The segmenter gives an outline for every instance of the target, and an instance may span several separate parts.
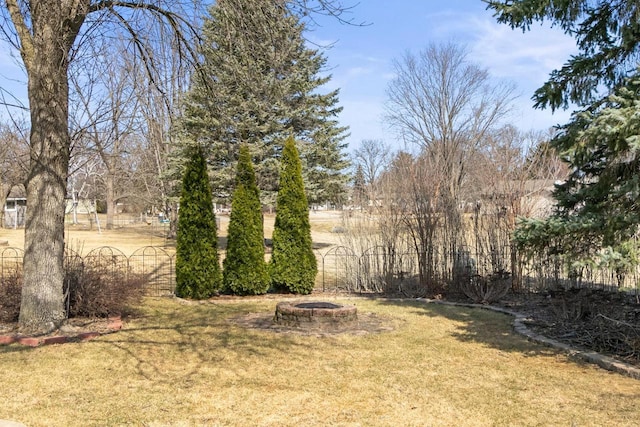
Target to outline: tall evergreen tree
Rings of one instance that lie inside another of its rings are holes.
[[[204,299],[213,295],[221,286],[221,274],[217,249],[217,235],[215,215],[213,211],[212,197],[203,150],[198,147],[189,147],[190,157],[185,170],[182,186],[178,223],[176,254],[176,296],[197,299]]]
[[[266,293],[270,285],[265,258],[263,225],[259,195],[259,190],[256,184],[254,171],[248,146],[243,144],[240,148],[236,177],[235,187],[232,198],[232,206],[228,231],[228,238],[226,258],[223,263],[223,283],[225,288],[236,294],[261,294]]]
[[[638,103],[640,99],[640,75],[637,71],[637,60],[640,49],[638,26],[640,3],[633,1],[582,0],[569,2],[558,2],[547,0],[497,0],[488,2],[488,7],[494,10],[498,21],[526,31],[533,22],[547,20],[575,37],[580,53],[571,57],[561,69],[552,72],[548,81],[534,93],[537,107],[563,108],[572,103],[583,109],[574,113],[569,123],[561,128],[551,145],[567,163],[571,172],[569,179],[557,188],[554,195],[558,203],[554,215],[546,220],[527,220],[522,222],[516,234],[516,240],[522,245],[556,252],[569,257],[589,258],[605,247],[627,253],[629,238],[637,232],[640,221],[640,208],[637,203],[640,192],[638,177],[640,171]]]
[[[559,69],[552,72],[548,81],[534,93],[534,99],[537,107],[565,108],[571,103],[583,107],[599,100],[623,84],[637,66],[637,60],[640,47],[640,37],[638,37],[638,16],[640,16],[640,2],[629,0],[585,0],[563,1],[539,0],[488,0],[488,9],[494,10],[497,21],[527,32],[533,22],[549,22],[575,38],[580,52],[573,56]]]
[[[308,203],[305,194],[298,151],[293,137],[289,137],[285,143],[282,155],[282,162],[276,206],[276,216],[273,234],[273,249],[270,264],[271,281],[274,288],[300,294],[309,294],[313,289],[317,272],[317,261],[313,252],[310,228]]]
[[[574,114],[572,121],[561,129],[560,133],[552,142],[568,161],[571,171],[567,180],[556,187],[554,194],[557,204],[554,215],[546,220],[522,220],[516,238],[519,243],[546,250],[550,247],[558,253],[570,254],[577,258],[591,256],[603,247],[627,246],[626,242],[636,234],[640,220],[640,207],[637,202],[640,197],[640,118],[638,114],[638,105],[640,90],[640,76],[630,78],[626,86],[618,89],[615,94],[583,111]]]
[[[336,119],[339,112],[337,90],[323,94],[320,89],[330,80],[330,76],[319,76],[327,62],[320,51],[306,47],[303,35],[305,28],[297,16],[288,9],[289,2],[282,0],[219,0],[210,10],[210,17],[205,22],[203,30],[204,46],[202,51],[204,72],[195,76],[185,115],[184,125],[189,134],[212,147],[213,180],[215,193],[223,199],[229,197],[226,189],[231,187],[240,141],[251,144],[256,164],[257,180],[265,202],[272,203],[277,187],[280,144],[291,132],[300,143],[306,178],[315,185],[312,190],[314,201],[322,201],[330,198],[339,199],[344,192],[347,179],[343,172],[348,165],[344,151],[345,128],[339,127]]]

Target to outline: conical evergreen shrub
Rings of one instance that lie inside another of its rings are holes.
[[[272,258],[269,265],[272,285],[275,289],[300,294],[309,294],[313,290],[317,271],[317,263],[312,247],[308,205],[303,183],[300,159],[293,137],[289,137],[286,142],[282,153],[280,179],[276,203],[276,217],[272,240],[273,244]]]
[[[223,263],[223,282],[225,289],[237,294],[245,295],[266,293],[270,285],[267,267],[265,260],[263,223],[262,218],[260,196],[248,146],[244,144],[240,149],[236,175],[235,188],[233,193],[229,226],[226,258]]]
[[[213,209],[212,197],[204,155],[201,148],[194,147],[189,150],[190,154],[183,178],[178,221],[176,256],[176,295],[183,298],[204,299],[210,297],[221,288],[221,274],[217,249],[217,235],[215,215]]]

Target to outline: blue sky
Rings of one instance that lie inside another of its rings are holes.
[[[532,26],[532,30],[526,33],[497,22],[481,0],[418,1],[414,0],[397,0],[393,2],[378,0],[362,0],[348,15],[356,22],[366,21],[372,24],[365,27],[346,26],[331,19],[320,19],[308,36],[310,41],[323,45],[335,44],[325,52],[333,79],[327,88],[340,88],[340,104],[344,109],[339,119],[342,125],[350,126],[349,151],[357,148],[363,139],[381,139],[394,147],[394,136],[384,125],[382,118],[388,82],[393,78],[393,59],[399,59],[407,51],[417,53],[431,43],[454,42],[466,46],[471,61],[488,70],[492,78],[514,83],[517,97],[509,122],[524,130],[544,130],[567,121],[570,115],[569,111],[556,112],[533,110],[531,98],[534,91],[544,83],[552,70],[561,67],[570,55],[577,52],[574,41],[559,30],[548,26]]]
[[[574,41],[560,31],[546,26],[533,26],[532,31],[525,33],[496,22],[481,0],[458,0],[438,1],[396,0],[392,2],[380,0],[362,0],[347,15],[356,22],[367,22],[372,25],[361,27],[341,24],[334,19],[318,18],[318,25],[307,36],[309,40],[322,45],[335,44],[325,52],[332,77],[327,89],[340,88],[340,104],[344,109],[339,118],[341,124],[350,127],[349,152],[357,148],[363,139],[381,139],[394,146],[394,137],[386,128],[382,120],[387,84],[393,77],[393,59],[399,59],[408,50],[416,54],[430,43],[453,41],[467,47],[470,60],[488,69],[493,78],[515,83],[518,97],[509,121],[523,130],[543,130],[566,122],[571,113],[565,111],[555,112],[533,110],[530,98],[533,93],[546,79],[550,71],[561,66],[571,54],[576,52]],[[25,75],[5,46],[0,46],[0,87],[10,89],[26,103]]]

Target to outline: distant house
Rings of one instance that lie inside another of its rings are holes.
[[[556,181],[549,179],[532,179],[521,181],[497,181],[484,189],[481,199],[490,202],[494,205],[500,205],[509,206],[512,202],[517,201],[519,205],[519,212],[527,216],[536,217],[544,217],[551,211],[555,203],[554,199],[552,195]]]
[[[22,197],[11,197],[6,199],[3,212],[3,224],[4,228],[15,228],[24,227],[25,223],[26,207],[26,198]]]
[[[4,228],[20,228],[25,226],[26,206],[26,191],[23,185],[12,185],[3,202],[4,205],[0,214],[0,225]]]
[[[5,202],[1,218],[2,227],[7,228],[21,228],[25,226],[26,210],[27,208],[26,197],[24,197],[24,192],[19,189],[11,192]],[[95,203],[87,199],[78,199],[75,202],[67,197],[66,202],[65,214],[95,214]]]
[[[66,198],[66,204],[65,213],[68,214],[72,213],[81,214],[94,214],[96,211],[95,203],[91,200],[82,198],[74,200],[70,198]]]

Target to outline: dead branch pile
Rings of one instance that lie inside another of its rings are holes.
[[[633,363],[640,363],[640,306],[634,296],[621,292],[615,293],[599,290],[585,289],[558,290],[550,293],[555,333],[556,337],[599,352],[614,355]]]

